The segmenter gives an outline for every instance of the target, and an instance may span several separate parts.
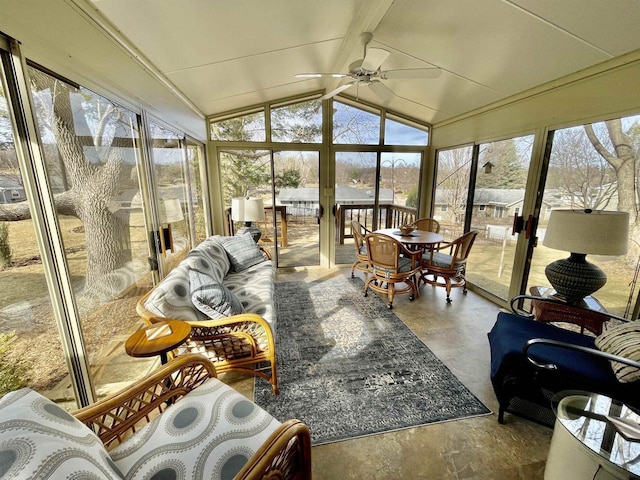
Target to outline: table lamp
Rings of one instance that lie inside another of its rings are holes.
[[[232,208],[231,212],[232,220],[245,222],[244,226],[237,231],[237,235],[250,234],[256,243],[257,243],[261,236],[261,232],[258,227],[252,224],[252,222],[263,220],[265,217],[263,200],[261,198],[251,197],[238,197],[236,198],[232,198]]]
[[[558,294],[564,297],[569,304],[576,304],[606,284],[607,276],[600,268],[586,260],[586,254],[605,255],[624,255],[627,251],[629,220],[629,215],[625,212],[596,210],[587,209],[585,210],[552,210],[542,245],[547,247],[571,252],[570,257],[552,262],[545,268],[545,275]]]

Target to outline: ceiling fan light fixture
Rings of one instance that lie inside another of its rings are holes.
[[[394,93],[381,81],[389,79],[399,79],[403,78],[414,79],[425,79],[438,77],[442,72],[440,68],[436,67],[408,69],[386,70],[381,70],[382,65],[391,53],[383,48],[368,48],[368,44],[372,41],[373,35],[369,32],[365,32],[360,35],[364,47],[363,58],[350,63],[347,73],[318,73],[296,74],[296,78],[347,78],[351,79],[319,98],[322,100],[329,99],[352,86],[356,85],[356,97],[358,97],[357,89],[361,86],[368,87],[384,102],[388,102],[394,97]]]

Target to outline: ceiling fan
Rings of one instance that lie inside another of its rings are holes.
[[[357,87],[368,87],[379,97],[384,101],[390,100],[395,94],[382,81],[389,79],[416,79],[421,78],[426,79],[438,77],[442,72],[439,67],[387,70],[382,70],[381,66],[390,54],[389,51],[379,48],[367,48],[373,37],[372,33],[366,32],[361,34],[361,38],[364,48],[364,57],[349,64],[349,73],[304,73],[296,74],[295,78],[320,78],[324,77],[341,78],[348,78],[349,80],[321,97],[320,100],[328,99],[353,86]]]

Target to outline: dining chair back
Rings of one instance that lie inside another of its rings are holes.
[[[452,288],[463,287],[463,293],[466,294],[466,280],[465,275],[467,260],[472,247],[478,232],[474,230],[462,235],[453,241],[441,244],[428,251],[424,252],[422,260],[422,272],[420,280],[431,285],[442,286],[446,288],[446,299],[447,303],[451,303],[450,293]],[[440,276],[443,281],[438,281]],[[429,276],[433,277],[431,280]]]
[[[372,232],[362,225],[357,221],[352,221],[352,231],[356,252],[356,259],[351,268],[351,277],[354,278],[354,272],[356,268],[366,274],[370,273],[367,251],[364,239],[366,234]]]
[[[395,239],[387,235],[375,232],[365,235],[365,242],[371,276],[365,281],[365,297],[370,289],[387,295],[389,301],[387,307],[392,308],[394,298],[396,294],[409,293],[411,301],[419,296],[417,278],[421,270],[421,251],[411,251]],[[396,284],[406,284],[398,288]]]
[[[432,218],[423,218],[416,220],[413,224],[417,230],[427,231],[430,232],[439,233],[440,229],[440,225],[438,221]]]

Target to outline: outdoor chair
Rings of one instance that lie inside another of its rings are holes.
[[[426,231],[430,232],[439,233],[440,229],[440,225],[438,221],[432,218],[422,218],[415,221],[412,225],[418,230]]]
[[[452,242],[444,243],[428,251],[425,251],[422,257],[422,272],[420,280],[426,283],[437,286],[441,286],[446,288],[446,299],[447,303],[451,303],[450,293],[452,288],[459,287],[463,287],[463,293],[467,294],[465,274],[467,259],[478,232],[474,230],[464,234]],[[442,281],[438,281],[441,276]],[[427,278],[431,275],[432,279]]]
[[[387,305],[391,309],[395,295],[410,292],[410,300],[412,301],[419,296],[417,285],[417,277],[420,273],[422,252],[409,250],[399,242],[390,236],[378,233],[371,233],[364,236],[371,276],[366,281],[364,295],[366,296],[370,288],[375,291],[386,294],[389,301]],[[397,288],[397,283],[404,283],[405,287]]]
[[[366,274],[370,273],[370,271],[366,246],[364,242],[364,237],[371,232],[357,221],[352,221],[352,229],[355,247],[356,249],[356,261],[352,264],[351,273],[351,277],[354,278],[354,272],[356,268]]]

